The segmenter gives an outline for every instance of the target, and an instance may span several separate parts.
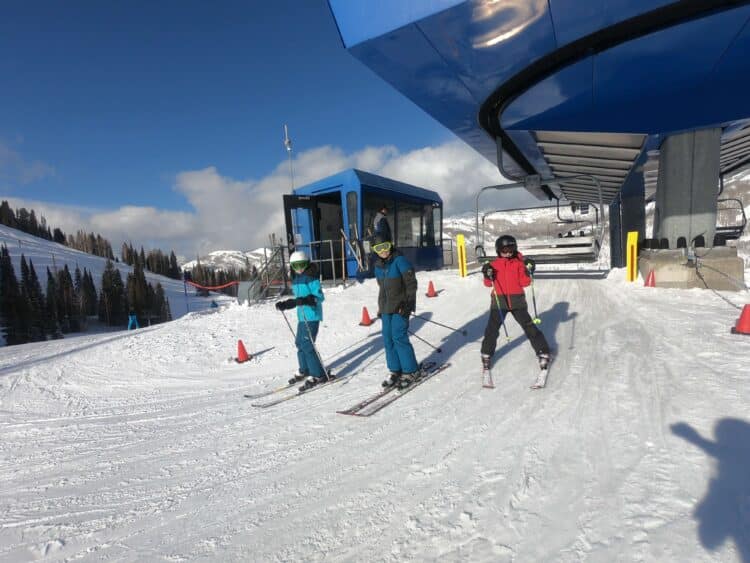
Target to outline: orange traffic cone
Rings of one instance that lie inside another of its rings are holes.
[[[737,321],[736,326],[732,328],[731,332],[735,334],[739,334],[750,335],[750,305],[745,305],[739,318]]]
[[[238,356],[234,359],[238,363],[242,363],[247,361],[252,358],[247,352],[243,343],[241,339],[238,342]]]
[[[372,321],[369,315],[369,313],[366,307],[363,307],[362,314],[362,319],[360,323],[359,322],[360,326],[368,326],[372,325],[374,321]]]
[[[648,274],[644,284],[645,287],[656,287],[655,284],[655,275],[653,270],[650,270],[649,274]]]
[[[427,290],[426,296],[430,298],[436,297],[439,295],[438,294],[435,289],[432,281],[430,281],[428,285],[428,292]]]

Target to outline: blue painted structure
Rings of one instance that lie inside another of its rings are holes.
[[[498,143],[508,173],[516,178],[535,173],[547,178],[552,175],[534,134],[540,131],[635,133],[644,134],[644,146],[656,146],[670,133],[700,128],[744,126],[750,114],[747,92],[750,87],[750,6],[746,0],[517,0],[489,1],[421,0],[373,2],[369,0],[328,0],[345,47],[362,62],[492,162],[498,159]],[[642,177],[623,186],[625,197],[643,193]],[[633,174],[641,173],[634,165]]]
[[[442,229],[442,200],[436,192],[355,169],[350,169],[293,190],[293,194],[283,196],[288,244],[292,247],[311,249],[315,260],[330,258],[330,245],[309,245],[316,241],[334,241],[333,248],[337,278],[342,274],[338,269],[341,259],[341,229],[345,232],[348,240],[363,252],[363,239],[367,238],[375,214],[383,204],[389,208],[388,218],[396,245],[418,270],[443,268]],[[345,245],[345,260],[347,275],[351,277],[360,274],[356,257],[350,245]],[[329,264],[321,263],[323,277],[333,277]]]

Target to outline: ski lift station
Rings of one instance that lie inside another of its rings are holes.
[[[611,266],[625,267],[628,233],[638,233],[638,262],[643,276],[656,269],[656,284],[672,287],[709,287],[735,290],[743,286],[744,266],[731,242],[745,230],[743,210],[724,191],[724,180],[750,164],[750,2],[731,0],[544,0],[382,0],[328,0],[343,45],[353,56],[499,168],[497,186],[477,186],[477,228],[482,210],[478,196],[487,189],[504,190],[501,177],[543,202],[568,208],[585,204],[597,209],[586,218],[558,213],[560,224],[552,227],[545,247],[528,249],[549,263],[595,259],[602,233],[609,235]],[[653,228],[646,229],[646,205],[654,204]],[[695,266],[697,257],[705,267],[702,277]]]
[[[442,227],[442,200],[436,192],[355,169],[350,169],[299,188],[283,197],[288,247],[306,250],[317,264],[324,279],[341,278],[343,269],[348,277],[367,275],[369,268],[369,242],[375,216],[381,208],[387,207],[387,218],[395,245],[419,271],[443,268]]]

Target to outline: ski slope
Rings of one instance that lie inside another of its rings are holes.
[[[72,277],[75,273],[75,268],[86,269],[91,272],[96,288],[100,290],[101,278],[108,260],[57,243],[36,237],[4,225],[0,225],[0,245],[7,246],[14,268],[14,272],[20,283],[21,276],[21,256],[32,262],[43,291],[46,293],[47,277],[45,272],[48,267],[53,273],[67,265]],[[191,287],[186,293],[183,281],[145,271],[146,280],[155,287],[157,283],[161,284],[168,300],[173,319],[179,317],[188,312],[209,309],[212,300],[227,302],[233,300],[222,294],[214,294],[209,297],[199,297]],[[120,271],[123,283],[127,283],[127,276],[134,269],[125,263],[112,261],[114,266]],[[0,345],[4,345],[4,340],[0,334]],[[65,337],[77,336],[77,332]]]
[[[0,560],[233,561],[656,561],[661,562],[750,561],[750,337],[729,334],[741,312],[711,291],[644,288],[642,282],[626,284],[623,269],[605,276],[592,272],[540,272],[535,287],[542,329],[557,352],[545,390],[529,390],[537,372],[533,352],[515,321],[509,319],[510,342],[501,334],[494,370],[496,390],[481,389],[479,350],[490,298],[478,274],[461,280],[454,272],[419,272],[418,314],[469,332],[466,336],[414,318],[411,329],[443,352],[413,338],[418,358],[450,362],[449,368],[369,419],[335,414],[378,390],[386,371],[378,325],[358,327],[363,305],[375,316],[377,287],[374,282],[327,290],[318,347],[333,369],[352,378],[267,409],[254,408],[243,396],[283,385],[297,364],[291,333],[273,305],[227,305],[139,331],[94,335],[0,349]],[[241,366],[230,361],[239,337],[255,358]],[[747,292],[720,294],[737,307],[750,302]],[[430,279],[441,293],[435,300],[422,297]]]

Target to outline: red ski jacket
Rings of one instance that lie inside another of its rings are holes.
[[[511,296],[518,295],[524,295],[524,287],[530,286],[531,280],[527,272],[522,254],[517,252],[515,256],[509,258],[499,257],[492,261],[491,265],[495,272],[495,276],[493,282],[484,278],[483,282],[486,287],[493,287],[498,296],[505,296],[509,309],[511,306]]]

